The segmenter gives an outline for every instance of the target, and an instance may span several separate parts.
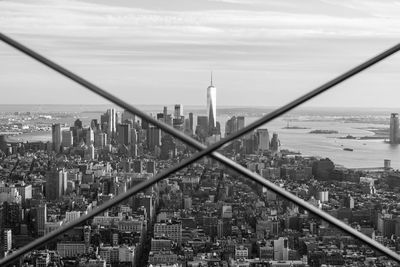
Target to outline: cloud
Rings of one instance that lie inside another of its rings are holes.
[[[162,42],[163,40],[181,42],[220,41],[222,42],[240,40],[248,41],[264,39],[303,37],[320,37],[324,38],[339,37],[391,37],[400,34],[400,18],[390,16],[397,11],[390,11],[384,16],[382,12],[391,9],[384,5],[374,1],[375,5],[353,1],[335,3],[350,9],[358,8],[360,10],[373,12],[373,7],[378,6],[379,14],[373,14],[369,17],[342,17],[335,14],[312,14],[303,11],[297,12],[286,12],[283,4],[280,11],[258,10],[225,10],[191,11],[185,12],[177,11],[149,10],[125,7],[113,7],[70,0],[41,0],[36,2],[26,1],[17,2],[5,1],[0,2],[0,29],[7,33],[33,35],[31,34],[83,38],[114,37],[125,39],[134,36]],[[229,0],[227,1],[241,2],[241,0]]]

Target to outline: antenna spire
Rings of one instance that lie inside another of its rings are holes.
[[[211,86],[213,86],[213,74],[211,70]]]

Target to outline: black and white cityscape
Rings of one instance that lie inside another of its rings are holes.
[[[400,167],[399,84],[397,62],[394,55],[317,97],[222,145],[217,151],[235,164],[297,197],[297,202],[231,168],[209,154],[89,218],[70,226],[110,202],[195,156],[198,150],[163,127],[164,125],[208,147],[233,136],[261,118],[270,115],[280,107],[397,43],[400,26],[400,1],[357,0],[341,1],[314,0],[306,2],[261,0],[173,0],[169,1],[103,0],[2,0],[0,4],[0,40],[7,35],[144,112],[141,117],[132,109],[108,102],[84,88],[65,81],[61,75],[48,69],[0,41],[0,263],[28,245],[70,225],[68,230],[36,246],[3,266],[33,267],[259,267],[400,266],[400,262],[349,231],[325,220],[307,205],[331,216],[384,248],[400,254]]]

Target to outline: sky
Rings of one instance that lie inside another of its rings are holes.
[[[210,72],[213,72],[214,84],[217,88],[217,106],[280,106],[333,78],[362,62],[398,43],[400,38],[400,0],[232,0],[145,0],[0,0],[0,32],[8,35],[132,104],[161,104],[206,105],[206,89],[210,82]],[[4,44],[0,44],[0,104],[102,104],[107,102]],[[309,102],[308,106],[331,107],[391,107],[400,109],[400,79],[399,75],[400,55],[397,54]]]

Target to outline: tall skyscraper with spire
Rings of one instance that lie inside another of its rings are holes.
[[[208,121],[210,132],[211,135],[213,131],[216,127],[216,87],[213,86],[213,77],[211,72],[211,83],[209,87],[207,89],[207,105]]]

